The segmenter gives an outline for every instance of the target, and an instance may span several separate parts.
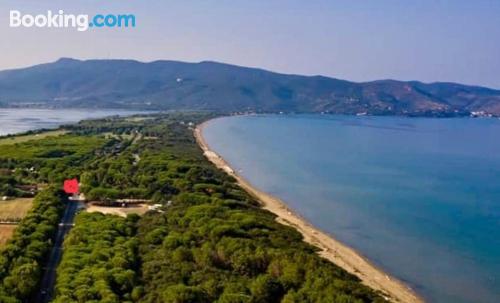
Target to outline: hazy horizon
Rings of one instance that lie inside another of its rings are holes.
[[[469,1],[436,1],[426,0],[415,3],[404,3],[394,0],[383,0],[375,2],[330,1],[320,0],[306,3],[302,1],[253,1],[249,2],[215,1],[192,2],[147,0],[139,2],[108,1],[103,5],[100,0],[40,1],[29,0],[21,2],[8,0],[0,2],[0,34],[8,43],[0,44],[0,70],[19,68],[55,61],[62,57],[81,59],[130,59],[145,62],[160,60],[170,60],[190,62],[213,61],[243,66],[254,67],[287,74],[318,75],[359,82],[387,79],[407,81],[414,80],[425,82],[454,82],[500,89],[500,41],[494,37],[500,37],[500,2],[491,0]],[[132,29],[119,29],[92,30],[83,33],[65,29],[9,28],[9,11],[13,9],[32,14],[61,9],[71,13],[131,13],[137,16],[137,27]]]

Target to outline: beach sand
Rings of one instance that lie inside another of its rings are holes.
[[[194,131],[195,138],[208,160],[237,180],[240,186],[253,196],[261,203],[263,208],[277,215],[277,221],[295,228],[302,234],[306,242],[319,248],[319,255],[341,267],[350,273],[360,278],[364,284],[372,288],[381,292],[384,297],[393,302],[402,302],[406,303],[421,302],[425,302],[415,294],[409,287],[400,281],[392,277],[372,264],[353,249],[343,244],[324,232],[316,228],[289,208],[284,202],[277,198],[255,188],[247,181],[234,171],[223,158],[210,149],[203,137],[201,133],[206,122],[196,127]]]

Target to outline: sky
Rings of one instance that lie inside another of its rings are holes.
[[[53,0],[1,0],[0,5],[0,69],[16,68],[54,61],[61,57],[84,59],[134,59],[142,61],[152,61],[161,59],[194,62],[209,60],[261,68],[286,73],[310,75],[322,75],[359,82],[381,79],[416,80],[427,82],[442,81],[487,86],[500,89],[500,0],[421,0],[417,1],[403,0],[200,0],[135,0]],[[63,9],[66,13],[85,14],[107,13],[118,14],[136,14],[136,28],[91,30],[79,33],[73,29],[9,28],[9,10],[18,10],[24,13],[37,14]]]

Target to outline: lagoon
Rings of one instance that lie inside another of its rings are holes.
[[[114,115],[118,115],[122,116],[127,115],[132,115],[139,112],[135,111],[104,109],[79,109],[75,110],[69,109],[20,109],[0,108],[0,136],[28,131],[38,129],[47,129],[56,128],[59,126],[64,124],[75,123],[81,120],[95,118],[100,118]]]

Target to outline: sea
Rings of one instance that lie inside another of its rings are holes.
[[[144,113],[140,111],[97,109],[96,110],[90,109],[4,109],[0,108],[0,136],[24,132],[37,129],[53,129],[65,124],[75,123],[85,119],[100,118],[117,115],[122,116]]]
[[[219,118],[206,124],[203,134],[209,146],[229,162],[236,171],[256,187],[281,199],[309,222],[356,250],[376,265],[406,283],[428,302],[461,303],[500,303],[500,119],[446,118],[366,117],[322,115],[257,115]]]

